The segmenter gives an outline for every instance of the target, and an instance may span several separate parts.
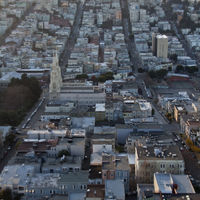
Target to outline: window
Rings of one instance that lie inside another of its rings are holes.
[[[25,190],[24,189],[24,187],[20,186],[19,189],[21,191]]]
[[[165,168],[165,164],[161,164],[160,166],[161,168]]]
[[[75,171],[79,171],[79,167],[78,169],[76,166]]]
[[[70,167],[69,170],[71,172],[73,172],[73,168]]]

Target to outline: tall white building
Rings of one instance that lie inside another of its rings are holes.
[[[154,33],[153,32],[152,39],[152,47],[153,55],[158,57],[161,58],[167,58],[168,56],[168,37],[165,35],[157,35]]]
[[[165,35],[159,35],[156,37],[157,41],[157,57],[163,58],[167,58],[168,56],[168,37]]]

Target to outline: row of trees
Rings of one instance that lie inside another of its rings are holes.
[[[114,79],[113,74],[112,72],[109,72],[102,74],[98,77],[94,76],[93,75],[90,79],[87,74],[81,74],[76,76],[76,79],[81,80],[85,79],[90,80],[94,82],[105,82],[107,80],[112,80]]]
[[[186,67],[188,66],[184,67],[181,65],[177,65],[175,73],[176,72],[177,73],[181,72],[194,73],[198,71],[198,67],[195,66],[191,67]]]
[[[155,70],[150,70],[148,73],[151,78],[154,79],[162,79],[167,75],[168,71],[169,70],[161,69],[160,70],[154,71]],[[198,72],[198,67],[195,66],[191,67],[184,67],[181,65],[177,65],[175,72],[177,73],[184,72],[192,74],[196,72]]]
[[[10,188],[6,188],[1,190],[0,191],[0,199],[5,200],[20,200],[21,199],[21,195],[17,194],[14,194],[11,190]]]
[[[200,153],[200,148],[196,146],[190,138],[187,138],[186,141],[186,143],[190,148],[193,152],[197,152]]]
[[[169,70],[161,69],[156,71],[152,70],[151,70],[148,72],[149,76],[153,79],[162,79],[167,75],[168,71]]]
[[[28,75],[23,74],[21,79],[17,79],[13,78],[8,86],[5,90],[1,92],[0,105],[0,125],[8,125],[15,126],[19,124],[22,120],[26,114],[27,111],[36,103],[40,96],[41,92],[41,88],[37,79],[33,77],[30,78],[26,76]]]

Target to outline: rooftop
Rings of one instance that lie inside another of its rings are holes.
[[[58,184],[61,185],[66,183],[66,182],[70,184],[77,183],[86,183],[86,184],[88,183],[88,179],[89,173],[88,171],[79,171],[79,172],[64,174],[60,175],[60,179],[58,180]]]
[[[171,160],[183,160],[182,154],[181,153],[178,147],[179,146],[174,145],[168,146],[169,145],[164,146],[164,144],[162,147],[157,145],[157,147],[155,146],[138,146],[136,147],[137,151],[138,159],[144,160],[142,159],[149,160],[158,160],[162,159]]]
[[[98,126],[94,127],[94,135],[99,134],[105,134],[103,135],[108,134],[116,134],[116,128],[115,127],[107,126],[103,126],[99,127],[101,126],[97,127]]]
[[[128,157],[127,155],[123,156],[122,155],[118,155],[103,153],[102,156],[102,170],[125,170],[129,171],[130,169],[129,163],[128,161]]]
[[[109,197],[113,196],[114,197],[117,199],[125,199],[125,195],[124,182],[121,180],[106,180],[105,184],[106,196]]]
[[[22,164],[23,165],[8,165],[5,167],[0,175],[0,185],[3,186],[11,185],[12,186],[14,184],[18,185],[25,186],[27,179],[28,181],[29,176],[32,176],[34,172],[34,166],[30,165],[26,165]]]
[[[86,197],[89,198],[100,198],[104,199],[105,195],[105,186],[100,184],[98,185],[89,185],[87,186],[87,190]]]
[[[102,167],[100,166],[90,166],[89,173],[89,179],[97,179],[97,178],[101,179],[102,177]]]
[[[96,108],[95,111],[98,112],[105,112],[105,103],[101,103],[103,104],[96,104]]]
[[[155,190],[156,194],[158,192],[163,194],[167,193],[168,194],[173,193],[173,189],[175,189],[178,194],[182,193],[183,194],[190,194],[195,193],[194,189],[192,185],[188,175],[177,175],[169,174],[155,173],[154,176],[154,188],[155,186],[155,182],[157,186],[158,184],[158,191]]]

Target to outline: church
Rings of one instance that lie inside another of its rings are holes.
[[[61,69],[59,65],[59,59],[57,53],[54,55],[50,77],[49,94],[50,100],[66,101],[75,103],[78,105],[82,105],[93,106],[99,103],[105,103],[106,98],[105,89],[98,86],[94,86],[86,81],[83,82],[78,80],[74,80],[65,82],[63,82],[61,73]]]

